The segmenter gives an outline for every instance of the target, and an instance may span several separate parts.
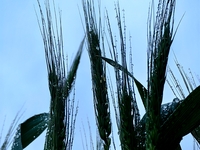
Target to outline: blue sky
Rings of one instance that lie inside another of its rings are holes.
[[[34,8],[38,9],[36,0],[32,1],[26,1],[0,0],[0,7],[0,89],[0,128],[3,124],[4,117],[6,117],[3,134],[5,134],[9,126],[14,118],[16,113],[22,108],[22,112],[25,111],[20,121],[23,121],[36,114],[44,112],[48,112],[50,98],[48,88],[47,73],[42,40],[38,25]],[[200,54],[200,22],[199,15],[200,1],[196,0],[190,1],[187,0],[177,1],[177,6],[175,18],[175,24],[176,26],[185,12],[185,14],[177,32],[172,48],[176,55],[180,63],[188,73],[188,68],[190,68],[194,74],[200,75],[200,70],[198,65]],[[147,17],[149,1],[128,0],[124,1],[120,0],[121,9],[125,10],[126,23],[127,29],[127,35],[131,34],[132,38],[134,74],[143,84],[146,84],[146,54],[147,46],[146,35]],[[95,122],[93,110],[91,86],[90,67],[89,61],[86,50],[84,50],[78,72],[76,83],[76,98],[79,102],[79,111],[77,120],[74,145],[74,149],[82,149],[80,130],[84,124],[86,131],[88,127],[86,118],[89,118],[94,141],[95,141]],[[77,5],[80,7],[82,17],[82,6],[80,0],[69,1],[65,0],[56,1],[62,11],[64,43],[64,47],[69,59],[69,65],[74,56],[84,35],[83,28],[80,19]],[[114,6],[114,1],[110,1],[102,0],[102,6],[107,8],[113,28],[115,34],[117,34]],[[27,150],[42,149],[44,141],[44,134],[26,148]],[[183,150],[192,149],[193,141],[189,136],[183,138]],[[174,97],[172,93],[166,85],[166,91],[164,97],[164,102],[171,101]],[[173,58],[172,52],[169,59],[169,65],[179,77]],[[139,98],[137,103],[141,104]],[[89,141],[89,133],[87,136]]]

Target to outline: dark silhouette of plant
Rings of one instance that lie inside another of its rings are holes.
[[[197,129],[200,123],[200,118],[195,114],[199,114],[199,108],[200,87],[197,87],[190,92],[188,96],[181,101],[177,98],[170,103],[162,105],[164,86],[166,79],[168,57],[170,50],[176,31],[174,32],[174,22],[175,0],[160,0],[158,4],[158,9],[156,15],[155,20],[152,19],[153,13],[152,7],[149,14],[148,25],[148,48],[147,55],[148,57],[147,62],[148,66],[147,75],[147,89],[138,81],[128,69],[126,59],[126,26],[122,24],[119,3],[116,6],[116,15],[119,32],[119,36],[120,46],[119,44],[120,54],[117,50],[117,45],[111,29],[112,29],[109,21],[108,12],[106,15],[108,33],[106,33],[102,25],[100,7],[100,3],[98,10],[95,11],[94,1],[85,0],[83,3],[83,7],[85,19],[86,32],[88,45],[88,50],[90,58],[92,74],[92,77],[99,73],[92,68],[98,66],[97,60],[102,59],[114,67],[117,91],[116,100],[114,100],[114,107],[119,136],[121,149],[125,150],[136,149],[146,149],[150,150],[161,149],[181,149],[179,144],[183,136]],[[140,120],[139,110],[136,101],[133,82],[136,85],[146,110],[145,116]],[[99,135],[103,128],[105,132],[107,127],[106,127],[97,122]],[[111,54],[112,59],[106,58],[105,55],[106,47]],[[109,45],[105,47],[105,37],[110,36],[110,40]],[[96,106],[96,101],[94,101],[94,106],[95,112],[101,111]],[[96,85],[93,90],[101,91],[101,87]],[[94,97],[97,99],[101,97],[97,93],[93,92]],[[101,78],[93,78],[92,81],[95,82],[101,81]],[[100,101],[101,106],[107,105],[107,101]],[[92,52],[96,52],[95,55],[96,59],[90,56]],[[97,23],[96,12],[100,16]],[[99,117],[99,113],[95,113],[97,119]],[[104,79],[106,76],[106,70],[104,70]],[[105,123],[107,122],[106,115],[104,116]],[[117,58],[119,53],[122,58]],[[104,138],[101,136],[100,137],[103,142]],[[120,59],[122,63],[118,63]]]
[[[131,150],[141,150],[145,149],[150,150],[177,150],[181,149],[180,142],[183,136],[191,133],[200,145],[200,131],[200,108],[200,86],[197,86],[190,81],[187,75],[181,67],[177,60],[176,63],[189,94],[185,96],[177,80],[172,71],[168,68],[169,78],[171,76],[173,83],[166,79],[168,58],[171,46],[177,30],[174,31],[174,17],[176,0],[159,0],[156,14],[154,20],[153,1],[149,12],[148,25],[147,76],[147,86],[142,85],[133,74],[133,68],[128,69],[127,60],[126,30],[125,21],[121,19],[121,12],[119,3],[115,4],[116,17],[119,33],[119,46],[113,34],[107,10],[105,20],[107,28],[107,32],[102,23],[100,2],[97,6],[94,0],[82,0],[86,32],[87,49],[90,61],[92,81],[94,110],[97,128],[97,149],[110,150],[113,142],[114,149]],[[45,14],[43,14],[43,10],[38,0],[41,19],[39,24],[44,46],[48,74],[49,88],[51,97],[49,113],[43,113],[30,118],[20,125],[16,135],[13,145],[13,149],[21,150],[33,141],[41,132],[47,128],[46,140],[44,149],[53,150],[57,150],[72,149],[77,111],[74,105],[74,99],[70,100],[70,94],[74,86],[75,78],[83,48],[84,40],[81,43],[79,49],[70,69],[67,73],[64,57],[61,16],[59,15],[58,20],[54,7],[55,23],[54,25],[49,1],[46,0]],[[170,86],[176,97],[171,103],[162,104],[163,100],[164,85],[166,81]],[[141,119],[136,100],[134,87],[136,87],[146,110],[146,113]],[[113,131],[112,126],[110,108],[112,101],[114,106],[115,116],[118,131]],[[106,63],[113,66],[115,74],[113,79],[108,79]],[[117,132],[119,137],[121,147],[116,148],[114,139],[112,137],[112,132]],[[115,80],[116,84],[116,99],[115,97],[112,88],[108,81]],[[174,85],[181,97],[176,96],[172,83]],[[110,52],[111,59],[106,56],[106,52]],[[111,98],[109,98],[109,87],[110,87]]]

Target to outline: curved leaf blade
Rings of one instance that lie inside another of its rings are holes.
[[[31,117],[24,122],[20,124],[17,130],[12,147],[12,150],[21,150],[26,147],[33,141],[46,129],[49,119],[49,114],[47,113],[40,113],[42,114],[35,115]]]
[[[168,118],[163,124],[161,127],[160,134],[161,132],[159,140],[160,148],[163,147],[171,145],[170,149],[173,148],[179,143],[183,136],[184,136],[191,132],[200,125],[200,116],[197,114],[200,114],[200,108],[199,110],[200,103],[199,98],[200,100],[200,86],[199,86],[193,91],[192,91],[189,95],[177,108]]]
[[[192,135],[200,145],[200,124],[198,127],[194,129],[191,133]]]
[[[146,106],[146,100],[147,94],[147,90],[134,76],[133,78],[135,83],[141,98],[144,106],[145,110],[147,109]]]
[[[76,75],[80,61],[83,49],[85,38],[86,37],[84,37],[80,44],[79,48],[74,59],[71,67],[69,72],[67,76],[67,79],[65,85],[66,97],[68,96],[70,92],[72,87],[75,80]]]
[[[124,72],[130,76],[134,81],[135,83],[141,98],[144,106],[146,110],[146,104],[147,90],[132,74],[124,67],[116,62],[110,59],[105,57],[101,57],[102,59],[115,68],[120,70]]]

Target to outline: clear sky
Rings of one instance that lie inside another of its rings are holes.
[[[38,7],[36,0],[23,1],[21,0],[16,1],[12,0],[0,0],[0,7],[0,89],[0,127],[2,127],[4,118],[6,117],[3,133],[4,136],[16,114],[22,107],[22,112],[25,112],[20,120],[21,122],[36,114],[49,111],[49,102],[50,98],[48,88],[47,73],[42,40],[38,25],[34,8],[35,7],[39,15]],[[195,0],[191,1],[187,0],[177,1],[175,20],[175,26],[177,25],[184,13],[185,14],[177,32],[172,48],[176,55],[180,63],[184,68],[187,73],[189,67],[194,74],[200,75],[200,68],[198,64],[200,55],[200,21],[199,17],[200,11],[200,0]],[[127,38],[130,32],[132,38],[134,73],[137,79],[146,85],[146,52],[147,48],[146,31],[149,1],[129,0],[124,1],[120,0],[121,9],[125,10],[126,23],[127,29]],[[94,141],[95,141],[95,123],[92,100],[90,69],[89,59],[86,50],[84,50],[78,72],[76,83],[76,98],[79,102],[79,109],[76,126],[74,146],[74,149],[82,149],[80,130],[83,134],[83,123],[87,133],[88,124],[87,123],[87,117],[90,123]],[[77,5],[80,8],[83,17],[81,0],[75,0],[71,1],[65,0],[56,1],[62,11],[64,43],[64,47],[69,59],[69,65],[74,56],[84,35],[83,28],[80,19]],[[107,8],[113,28],[115,34],[117,34],[114,6],[114,1],[102,0],[102,8]],[[29,150],[43,149],[44,143],[44,134],[25,149]],[[188,136],[183,139],[182,145],[184,150],[193,149],[193,139]],[[166,91],[164,95],[164,102],[171,101],[174,97],[166,85]],[[173,61],[174,57],[171,52],[169,62],[170,66],[179,77],[180,77]],[[87,134],[88,141],[89,145],[89,134]],[[141,104],[139,98],[137,103]]]

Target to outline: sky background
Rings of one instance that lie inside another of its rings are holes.
[[[21,109],[21,113],[24,112],[20,122],[22,122],[32,116],[39,113],[48,112],[49,108],[49,102],[50,98],[48,88],[47,72],[46,68],[43,44],[37,21],[35,10],[39,14],[38,8],[36,0],[23,1],[21,0],[16,1],[12,0],[0,0],[0,64],[0,130],[3,125],[4,118],[6,117],[3,132],[4,137],[17,112]],[[184,0],[176,2],[175,28],[185,12],[172,46],[172,49],[175,53],[179,62],[184,68],[187,73],[189,67],[194,74],[200,75],[199,59],[200,55],[200,21],[199,17],[200,11],[200,0]],[[146,33],[149,1],[129,0],[124,1],[120,0],[120,8],[125,10],[125,18],[127,29],[127,36],[132,35],[132,41],[134,72],[135,77],[146,86],[146,54],[147,46]],[[74,149],[82,149],[81,136],[81,131],[83,135],[83,124],[86,131],[89,145],[89,138],[87,117],[90,123],[94,141],[96,130],[92,99],[90,68],[89,60],[86,49],[84,50],[78,72],[76,83],[76,98],[79,102],[79,110],[76,125],[74,145]],[[65,51],[68,56],[70,65],[77,51],[84,34],[83,28],[77,6],[79,6],[82,17],[83,17],[82,5],[80,0],[75,0],[71,1],[65,0],[56,1],[62,11],[63,30],[64,40],[64,47]],[[117,26],[115,17],[114,4],[114,0],[102,0],[102,9],[107,8],[113,30],[113,34],[118,34]],[[44,137],[44,133],[30,145],[25,150],[43,149],[44,143]],[[183,150],[193,149],[193,139],[189,136],[185,136],[181,142]],[[165,87],[164,102],[172,101],[174,97],[168,86]],[[169,61],[170,66],[179,79],[180,77],[174,63],[174,57],[171,50]],[[144,110],[138,97],[137,101],[141,109],[141,114],[143,114]],[[44,1],[40,1],[42,5]]]

